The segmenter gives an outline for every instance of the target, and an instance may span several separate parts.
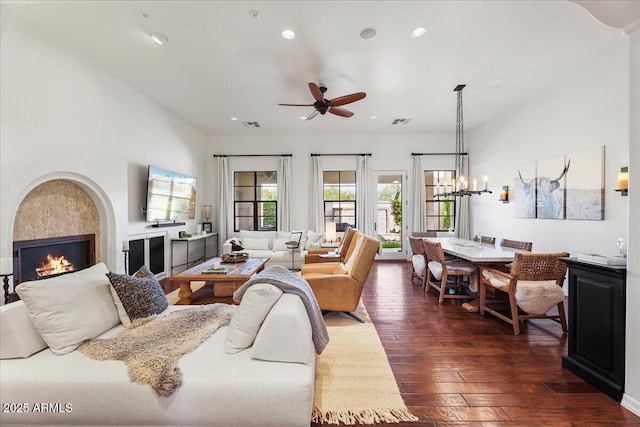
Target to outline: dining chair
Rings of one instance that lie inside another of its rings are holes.
[[[523,250],[527,251],[531,251],[532,249],[532,242],[519,241],[506,239],[502,239],[500,246],[510,248]]]
[[[445,255],[440,243],[434,242],[427,240],[422,240],[422,242],[427,261],[427,267],[425,273],[426,279],[423,283],[423,290],[428,291],[429,286],[435,289],[439,292],[439,303],[443,303],[445,298],[462,299],[472,299],[476,296],[461,292],[463,292],[463,283],[461,279],[466,276],[469,278],[469,288],[471,292],[476,293],[479,279],[479,274],[477,266],[467,261],[456,259],[451,260],[445,259]],[[456,289],[458,292],[451,294],[447,294],[447,287]],[[449,281],[450,275],[454,280],[451,284]]]
[[[483,315],[487,312],[512,325],[515,336],[520,334],[519,320],[536,319],[551,319],[560,323],[563,333],[567,333],[567,327],[564,306],[564,293],[562,287],[567,269],[566,264],[558,259],[570,256],[566,251],[557,253],[516,253],[511,269],[508,273],[498,269],[483,267],[480,279],[479,291],[480,297],[480,314]],[[488,303],[497,302],[501,293],[508,295],[510,317],[499,312],[496,307],[490,307]],[[495,290],[494,298],[487,300],[487,289]],[[557,307],[559,314],[547,314],[553,307]]]
[[[426,258],[423,244],[422,243],[422,238],[410,236],[409,239],[410,246],[413,254],[412,257],[412,274],[411,278],[412,284],[414,279],[419,279],[422,287],[424,287],[425,276],[426,266]]]
[[[487,236],[480,236],[480,242],[483,243],[494,245],[495,245],[495,241],[496,239],[495,237]]]

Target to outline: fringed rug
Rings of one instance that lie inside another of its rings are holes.
[[[358,424],[395,423],[419,420],[407,408],[401,396],[383,347],[373,323],[358,323],[339,313],[330,313],[327,317],[327,326],[330,338],[330,342],[321,355],[317,356],[316,365],[315,394],[312,421],[317,423],[332,424]],[[357,313],[362,319],[367,319],[366,311],[359,309]]]

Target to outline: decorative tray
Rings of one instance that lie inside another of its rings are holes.
[[[223,263],[231,263],[244,262],[248,260],[250,254],[242,252],[237,252],[239,253],[235,253],[223,254],[221,257]]]
[[[627,259],[622,257],[605,256],[597,254],[577,254],[577,258],[578,260],[590,262],[603,265],[612,266],[626,266],[627,262]]]

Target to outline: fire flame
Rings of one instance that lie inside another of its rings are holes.
[[[47,254],[47,261],[42,263],[40,268],[36,268],[36,271],[39,277],[41,277],[58,274],[74,271],[74,265],[63,256],[57,257]]]

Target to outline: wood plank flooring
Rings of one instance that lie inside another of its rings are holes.
[[[462,301],[446,301],[441,306],[433,289],[425,294],[417,283],[411,284],[411,266],[409,262],[375,262],[364,291],[362,298],[381,338],[404,401],[410,409],[420,420],[415,423],[392,424],[399,427],[450,426],[528,426],[568,427],[607,426],[640,426],[640,418],[562,367],[561,358],[567,352],[567,338],[562,334],[560,325],[552,321],[536,320],[523,323],[521,335],[515,336],[509,326],[488,315],[484,318],[477,313],[466,312],[461,306]],[[211,302],[204,298],[201,303]]]

